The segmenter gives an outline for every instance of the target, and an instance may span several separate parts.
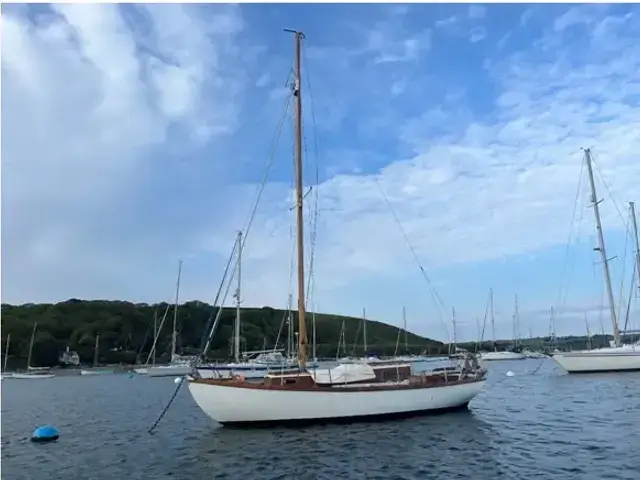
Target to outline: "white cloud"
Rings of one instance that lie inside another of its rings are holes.
[[[492,260],[533,252],[566,242],[573,201],[581,167],[581,146],[593,146],[598,164],[619,202],[640,197],[640,167],[636,158],[640,147],[640,111],[637,100],[638,86],[633,73],[640,69],[640,51],[636,41],[621,35],[592,43],[591,53],[582,64],[564,62],[574,45],[568,45],[558,57],[540,61],[539,54],[529,58],[525,51],[487,65],[500,92],[491,118],[476,118],[470,111],[433,107],[417,119],[411,119],[399,130],[413,153],[394,160],[376,175],[427,269]],[[349,285],[384,277],[386,282],[416,268],[371,175],[359,174],[339,174],[319,186],[321,215],[316,268],[318,286],[325,301]],[[286,285],[288,267],[279,254],[291,248],[284,230],[255,233],[257,238],[270,238],[271,262],[255,268],[261,273],[254,284],[249,280],[249,291],[266,302],[279,302],[262,294],[259,285]],[[621,227],[611,200],[602,205],[605,223],[609,229]],[[274,204],[266,216],[278,224],[290,224],[289,212],[276,215]],[[615,41],[615,55],[599,55],[610,48]]]
[[[132,210],[139,190],[145,187],[145,178],[155,169],[169,167],[152,162],[156,152],[172,143],[169,150],[176,154],[187,152],[193,144],[233,130],[237,116],[234,100],[236,95],[235,74],[228,56],[235,53],[232,41],[242,25],[237,7],[224,7],[202,17],[196,7],[163,6],[125,7],[114,5],[65,4],[43,9],[3,9],[2,58],[3,142],[2,146],[3,254],[2,262],[3,294],[8,298],[23,298],[30,292],[38,292],[45,298],[58,298],[58,292],[100,296],[106,294],[108,284],[126,281],[127,273],[152,260],[141,253],[156,249],[159,239],[137,238],[138,243],[131,245],[133,230],[117,231],[119,227],[131,229],[143,218],[124,220],[123,210]],[[93,286],[90,292],[84,289],[88,282]],[[85,282],[87,277],[100,279]]]
[[[486,36],[486,29],[483,27],[475,27],[471,30],[469,39],[471,43],[475,43],[480,41],[484,39]]]
[[[210,174],[216,164],[234,164],[243,144],[263,141],[252,131],[228,144],[222,141],[251,119],[262,134],[272,126],[255,119],[255,111],[282,102],[283,87],[274,64],[289,66],[290,58],[266,58],[265,48],[241,49],[243,22],[239,7],[141,7],[134,10],[121,7],[68,5],[54,9],[55,15],[32,22],[18,10],[3,12],[3,295],[11,299],[117,296],[138,299],[142,283],[149,300],[171,289],[176,257],[190,251],[202,265],[204,250],[225,258],[250,209],[258,173]],[[580,146],[592,146],[599,165],[620,202],[640,197],[638,80],[640,48],[630,35],[636,16],[597,18],[575,15],[556,22],[530,49],[485,63],[497,93],[491,111],[481,112],[485,97],[475,98],[476,72],[470,70],[466,85],[446,85],[441,96],[433,91],[438,71],[431,66],[432,32],[406,29],[400,12],[362,27],[356,40],[309,47],[316,117],[321,132],[340,137],[321,150],[323,181],[319,187],[320,211],[316,257],[317,298],[320,309],[355,314],[384,293],[380,286],[408,291],[422,279],[374,179],[382,186],[427,271],[533,253],[565,242],[580,165]],[[268,186],[245,251],[246,304],[285,305],[290,283],[292,205],[290,184],[280,170],[278,179]],[[192,279],[188,262],[184,275],[186,296],[210,299],[217,269]],[[243,84],[254,84],[261,101],[245,112]],[[602,204],[607,229],[620,224],[610,200]],[[192,224],[184,225],[189,214],[183,202],[201,188]],[[587,20],[592,28],[579,41],[567,33],[569,27]],[[280,146],[279,166],[290,167],[291,145]],[[417,316],[427,302],[421,285],[411,312]],[[436,28],[454,28],[465,21],[452,17],[436,22]],[[261,67],[247,75],[247,57]],[[261,169],[265,153],[250,165]],[[473,316],[461,305],[460,318]],[[335,81],[323,92],[322,81]],[[143,198],[155,205],[144,210]],[[207,157],[197,164],[190,156]]]

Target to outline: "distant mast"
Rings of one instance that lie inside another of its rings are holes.
[[[7,366],[8,356],[10,341],[10,333],[8,333],[7,336],[7,338],[5,350],[5,355],[3,367],[3,372],[6,372]]]
[[[364,355],[366,358],[367,354],[368,347],[367,340],[367,325],[366,314],[366,310],[367,309],[363,308],[362,318],[363,324],[363,339]]]
[[[173,322],[172,340],[171,347],[171,362],[173,362],[176,354],[176,341],[177,321],[178,309],[179,295],[181,274],[182,260],[179,260],[175,299],[174,307]]]
[[[621,343],[619,328],[616,315],[614,298],[612,289],[608,259],[606,253],[604,238],[599,209],[599,203],[596,192],[592,166],[591,152],[589,148],[585,150],[585,159],[587,166],[591,190],[591,201],[593,205],[599,246],[594,249],[599,251],[601,256],[605,279],[610,313],[613,329],[614,344],[619,347]]]
[[[632,223],[634,234],[636,249],[636,266],[638,281],[638,288],[640,291],[640,241],[638,232],[637,219],[635,209],[635,202],[629,202],[630,210],[632,219]]]

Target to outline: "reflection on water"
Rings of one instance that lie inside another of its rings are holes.
[[[152,436],[146,433],[165,405],[174,388],[173,378],[129,377],[125,375],[56,378],[38,381],[3,380],[2,385],[2,478],[36,480],[62,476],[66,479],[135,479],[164,478],[198,480],[203,479],[401,479],[577,479],[586,480],[621,479],[638,480],[635,446],[640,445],[640,374],[569,376],[560,371],[551,360],[533,360],[491,363],[487,388],[472,402],[470,411],[379,423],[313,426],[302,429],[240,430],[220,428],[206,418],[194,404],[186,388],[181,390],[175,402]],[[36,445],[27,441],[35,425],[53,422],[61,431],[61,438],[56,444]],[[508,369],[516,374],[507,378]]]

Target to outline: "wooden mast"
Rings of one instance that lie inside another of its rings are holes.
[[[302,129],[301,60],[301,44],[304,34],[299,31],[286,29],[286,31],[294,34],[295,50],[295,75],[293,89],[293,93],[296,103],[295,134],[296,193],[297,215],[297,256],[298,278],[298,359],[300,368],[305,370],[308,356],[307,347],[308,343],[305,316],[305,301],[304,238],[303,191],[303,169],[302,146]]]

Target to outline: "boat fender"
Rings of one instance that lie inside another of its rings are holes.
[[[242,375],[235,375],[235,379],[239,382],[241,382],[241,383],[245,381],[245,377]]]
[[[59,437],[59,431],[54,427],[50,425],[47,425],[36,428],[32,435],[31,440],[33,442],[43,443],[56,441]]]

